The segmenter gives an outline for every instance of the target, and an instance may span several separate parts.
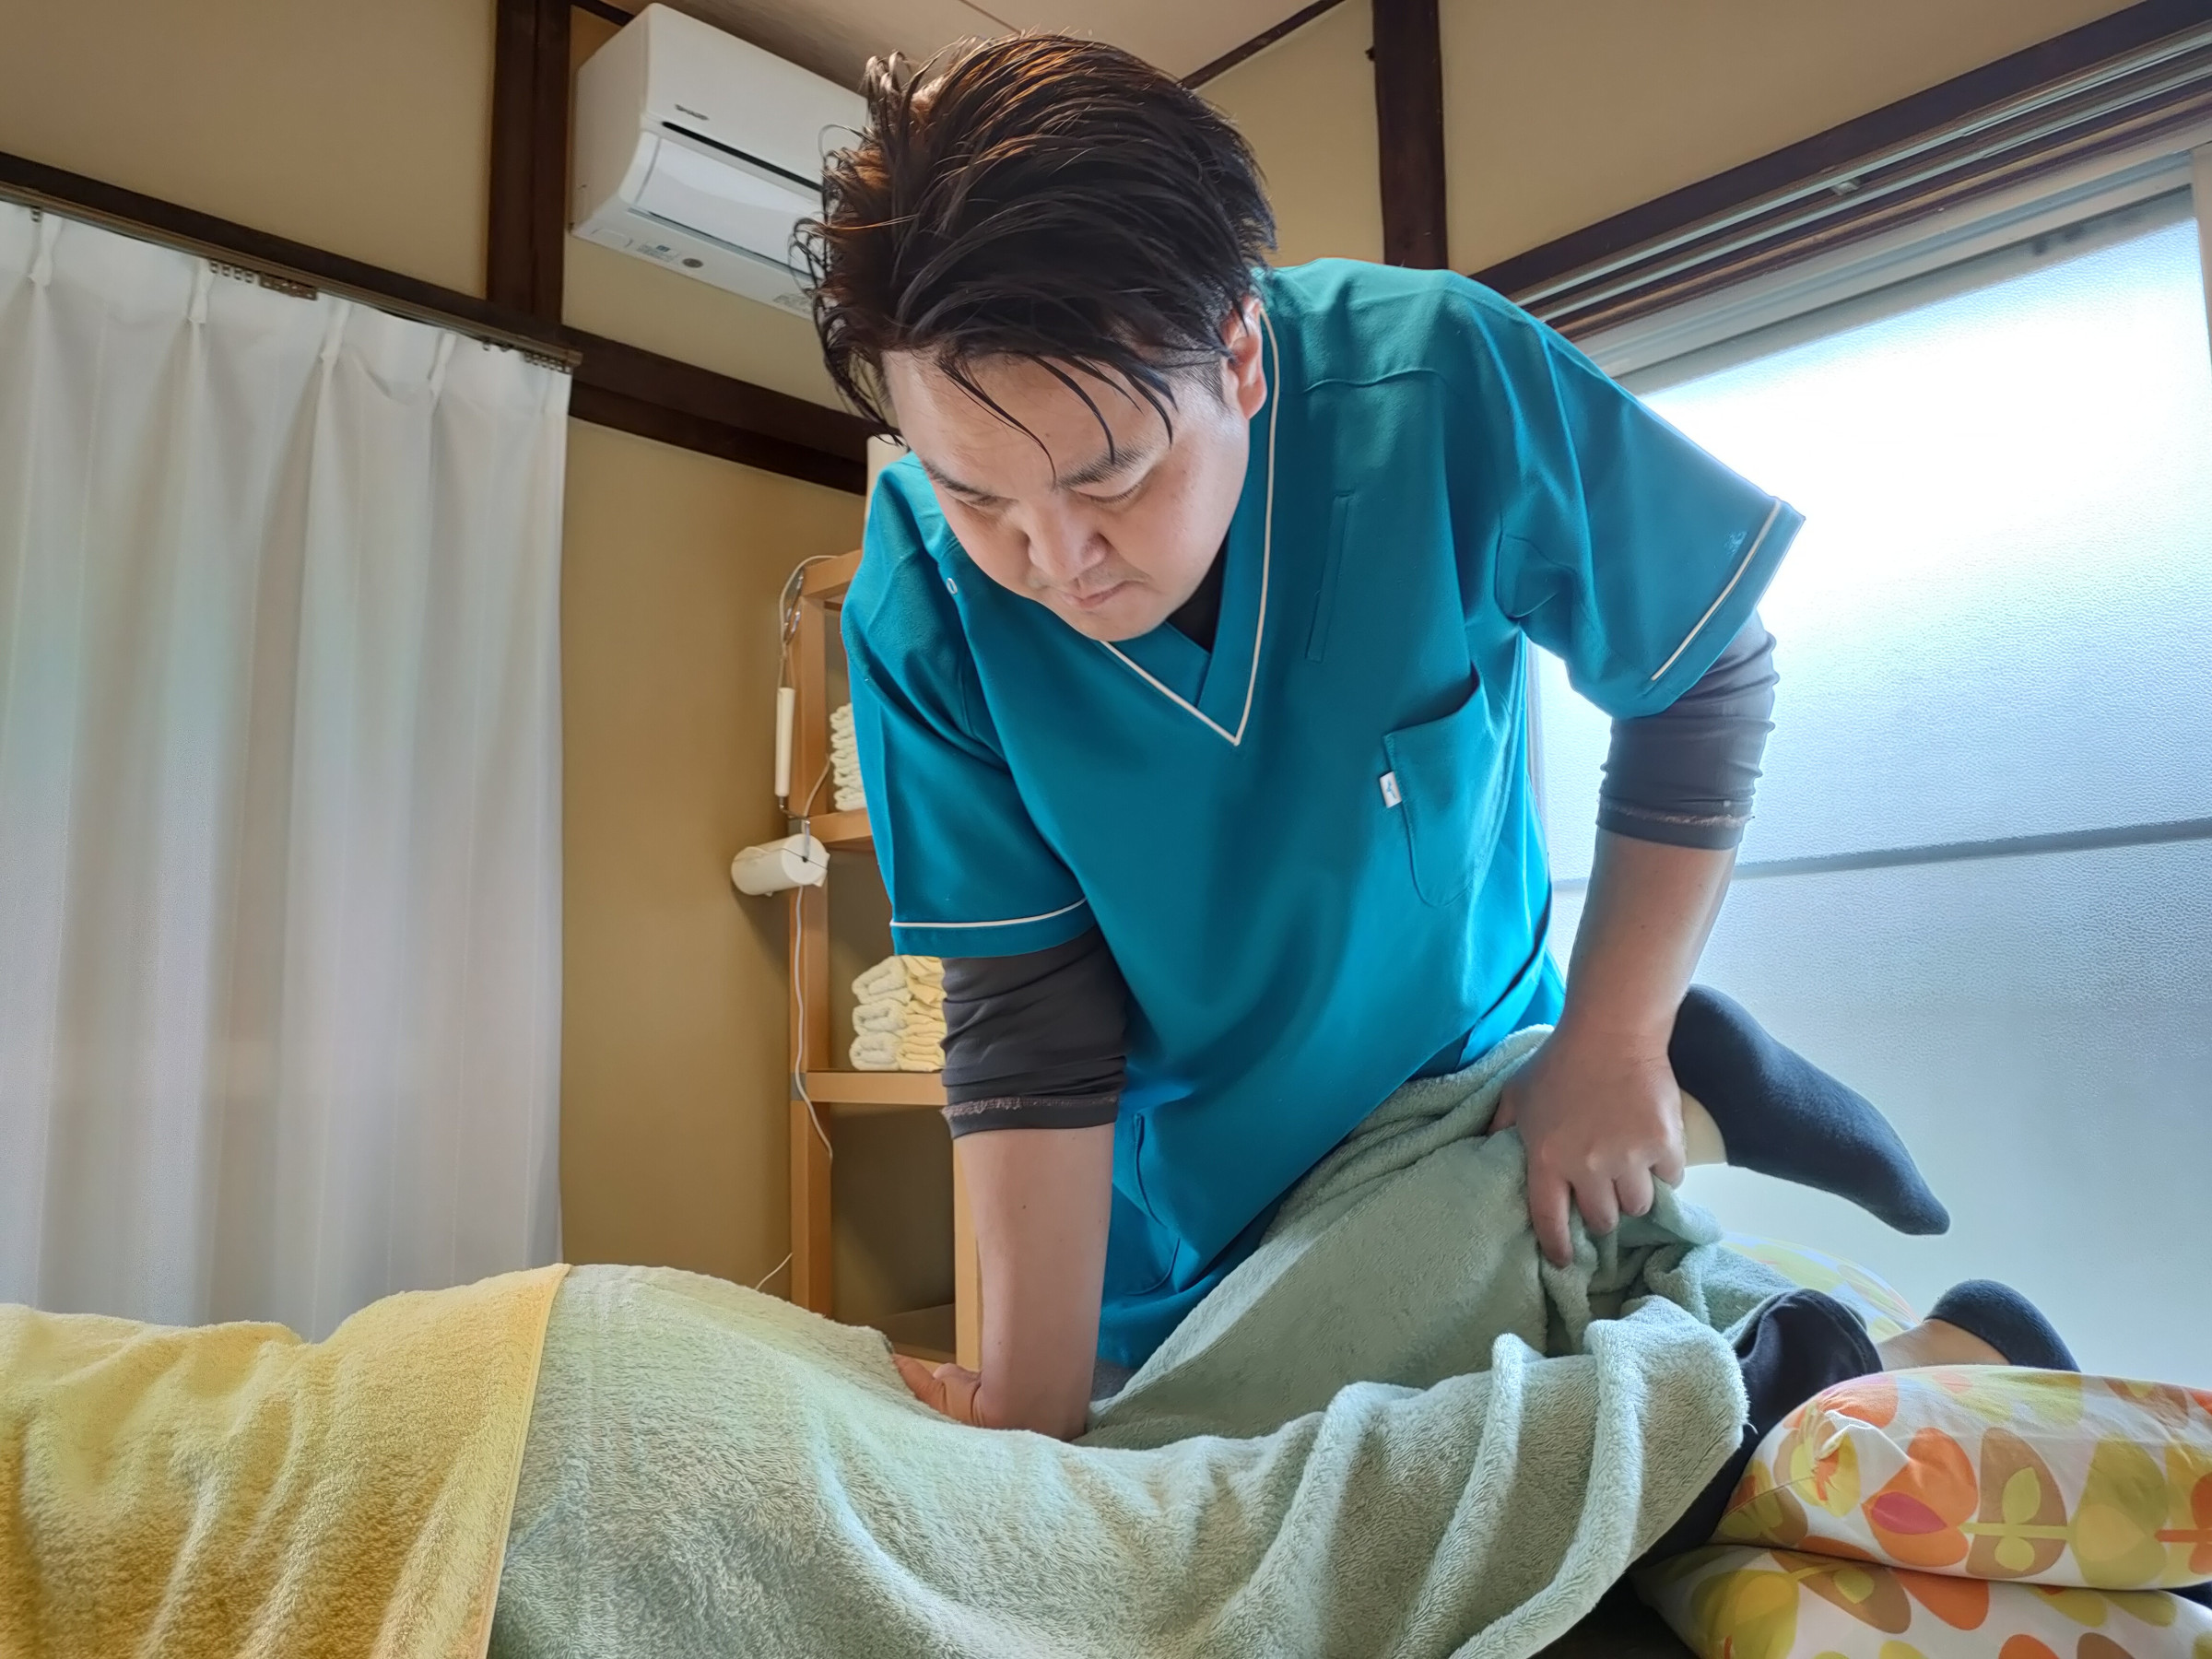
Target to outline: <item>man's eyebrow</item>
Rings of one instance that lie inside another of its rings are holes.
[[[1153,458],[1153,446],[1144,445],[1134,447],[1120,447],[1101,454],[1084,465],[1056,477],[1055,486],[1064,489],[1080,488],[1139,466]],[[954,478],[924,458],[921,463],[926,474],[940,486],[957,493],[983,500],[997,499],[993,492]]]
[[[992,492],[962,482],[949,476],[924,458],[920,462],[926,474],[937,484],[958,493],[982,499],[994,499]]]
[[[1150,459],[1154,452],[1150,445],[1112,448],[1084,465],[1059,476],[1055,482],[1060,488],[1074,489],[1100,482],[1111,477],[1135,469]]]

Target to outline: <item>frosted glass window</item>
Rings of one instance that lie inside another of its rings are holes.
[[[1766,860],[2181,819],[2212,813],[2212,358],[2194,221],[2183,219],[2084,255],[1664,390],[1648,401],[1707,448],[1808,515],[1760,609],[1778,640],[1779,720],[1743,858]],[[1587,875],[1606,720],[1571,692],[1556,660],[1539,668],[1546,806],[1558,875]]]
[[[2212,1387],[2212,1286],[2202,1236],[2212,1188],[2212,841],[1758,879],[1733,888],[1697,976],[1739,998],[1776,1034],[1876,1101],[1898,1128],[1954,1218],[1951,1233],[1936,1240],[1900,1236],[1843,1200],[1733,1169],[1693,1171],[1686,1192],[1733,1229],[1823,1248],[1874,1267],[1924,1309],[1948,1285],[1973,1277],[2001,1277],[2036,1297],[2092,1370]],[[1565,933],[1578,922],[1582,894],[1563,891],[1555,901]]]
[[[1649,401],[1711,451],[1806,511],[1809,522],[1760,608],[1779,640],[1777,726],[1739,874],[1698,976],[1738,997],[1779,1036],[1870,1096],[1895,1122],[1955,1216],[1949,1237],[1907,1240],[1838,1200],[1737,1171],[1697,1171],[1688,1189],[1732,1227],[1830,1249],[1883,1271],[1922,1305],[1962,1277],[2002,1277],[2044,1303],[2088,1368],[2212,1386],[2212,1296],[2201,1250],[2183,1242],[2212,1198],[2212,356],[2196,224],[2171,218],[1980,288],[1934,289],[1922,304],[1670,386]],[[1607,723],[1541,663],[1536,735],[1558,893],[1553,949],[1567,961],[1580,918]],[[2164,842],[1997,857],[2012,837],[2090,830],[2116,842],[2149,825],[2170,826]],[[1872,865],[1816,874],[1772,867],[1812,856]]]

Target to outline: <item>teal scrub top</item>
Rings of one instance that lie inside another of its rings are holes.
[[[1091,640],[982,574],[965,555],[912,456],[882,474],[843,616],[865,789],[900,952],[967,957],[1035,952],[1099,927],[1128,986],[1128,1079],[1118,1121],[1100,1353],[1135,1366],[1253,1245],[1284,1194],[1367,1113],[1440,1053],[1471,1059],[1518,1028],[1556,1018],[1561,991],[1547,946],[1551,885],[1530,782],[1527,642],[1559,654],[1578,690],[1615,718],[1653,714],[1700,678],[1751,613],[1802,519],[1694,446],[1550,330],[1476,283],[1451,274],[1325,260],[1258,276],[1268,398],[1253,421],[1251,464],[1227,541],[1218,634],[1210,653],[1169,625],[1115,645]]]

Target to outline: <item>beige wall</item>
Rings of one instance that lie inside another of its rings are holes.
[[[769,784],[777,588],[798,558],[855,545],[858,499],[574,422],[564,547],[566,903],[562,1185],[570,1258],[668,1263],[751,1282],[773,1267],[787,1249],[781,909],[736,902],[725,873],[735,849],[781,830]],[[482,292],[493,11],[487,0],[0,0],[0,147],[465,291]],[[573,241],[571,322],[805,395],[828,395],[803,322]],[[838,1243],[864,1307],[940,1273],[846,1229]],[[869,1156],[857,1147],[840,1180],[866,1185]],[[941,1171],[909,1199],[935,1216]],[[580,51],[594,43],[593,20],[578,13]]]
[[[0,148],[474,294],[482,292],[493,0],[0,0]]]
[[[771,790],[777,597],[790,559],[848,548],[856,534],[854,499],[582,423],[572,424],[563,589],[566,912],[562,1157],[565,1241],[573,1259],[671,1263],[749,1281],[771,1269],[787,1249],[784,1186],[784,928],[779,901],[735,899],[726,872],[735,849],[784,832]]]
[[[1441,0],[1452,264],[1471,271],[2111,12],[2124,0]],[[1287,262],[1329,253],[1374,258],[1380,247],[1367,6],[1351,0],[1206,88],[1253,136],[1274,192]]]
[[[1366,55],[1371,34],[1371,0],[1348,0],[1291,36],[1207,84],[1202,92],[1239,124],[1259,157],[1277,218],[1277,263],[1288,265],[1327,256],[1378,260],[1382,257],[1382,229],[1377,181],[1379,165],[1371,65]]]

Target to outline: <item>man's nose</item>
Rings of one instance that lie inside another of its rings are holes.
[[[1030,560],[1033,568],[1052,584],[1064,586],[1073,583],[1106,559],[1107,548],[1085,517],[1061,510],[1038,512],[1031,524],[1030,536]]]

